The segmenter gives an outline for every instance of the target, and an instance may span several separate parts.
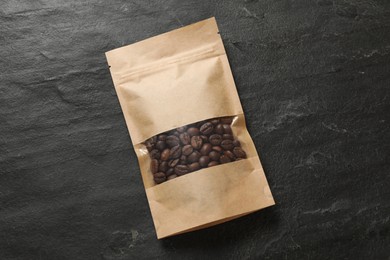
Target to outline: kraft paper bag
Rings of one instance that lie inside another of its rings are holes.
[[[247,130],[243,111],[225,51],[214,17],[206,20],[120,48],[109,51],[106,55],[117,94],[138,160],[158,239],[211,226],[245,215],[275,204],[253,142]],[[240,141],[242,148],[246,153],[247,158],[202,169],[156,184],[151,168],[151,158],[146,143],[150,138],[179,127],[193,124],[205,120],[223,117],[232,117],[231,127],[234,137]]]

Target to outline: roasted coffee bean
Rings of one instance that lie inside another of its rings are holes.
[[[173,159],[168,161],[168,166],[172,168],[174,168],[177,164],[178,166],[178,164],[180,160],[181,159]]]
[[[183,145],[186,145],[190,143],[191,139],[190,135],[186,132],[182,133],[181,133],[179,137],[180,141]]]
[[[145,146],[147,149],[149,153],[154,149],[154,145],[148,141],[147,141],[143,144],[145,144]]]
[[[181,126],[183,127],[179,127],[175,129],[180,133],[182,133],[186,131],[187,127],[185,126]]]
[[[169,180],[179,177],[175,174],[171,174],[173,175],[168,176],[167,180]],[[172,168],[172,170],[173,170],[173,169]]]
[[[161,134],[158,136],[158,140],[161,141],[165,141],[167,137],[167,135],[165,134]]]
[[[175,159],[180,157],[181,155],[181,150],[182,150],[180,146],[178,145],[173,147],[172,147],[170,151],[170,158]]]
[[[204,144],[205,143],[209,141],[209,140],[207,136],[203,135],[200,136]]]
[[[160,159],[160,153],[157,149],[153,149],[150,153],[150,157],[153,159]]]
[[[158,172],[154,174],[154,181],[158,184],[162,183],[163,182],[167,180],[165,179],[167,179],[165,174],[162,172]]]
[[[207,156],[201,156],[199,159],[199,163],[201,167],[206,167],[210,161],[210,158]]]
[[[222,137],[223,140],[232,140],[233,142],[234,139],[232,135],[230,134],[223,134]]]
[[[213,124],[209,122],[205,123],[200,127],[200,132],[205,135],[208,135],[212,133],[214,128]]]
[[[194,151],[194,152],[190,154],[187,158],[187,161],[191,163],[196,162],[198,161],[201,156],[201,155],[198,151]]]
[[[165,149],[166,148],[166,144],[165,141],[158,141],[156,144],[156,148],[161,151]]]
[[[233,154],[234,153],[229,150],[225,151],[224,150],[224,155],[228,156],[231,161],[234,161],[236,158],[237,157]]]
[[[189,169],[187,165],[177,165],[174,169],[175,173],[179,176],[183,175],[189,172]]]
[[[191,172],[199,170],[201,167],[199,163],[197,162],[189,164],[189,171],[191,171]]]
[[[205,123],[207,122],[205,121],[202,121],[195,123],[195,127],[198,128],[199,128]]]
[[[241,145],[240,141],[236,140],[235,141],[234,139],[233,144],[235,147],[240,147]]]
[[[218,161],[220,158],[220,153],[215,151],[211,151],[209,154],[210,159],[213,161]]]
[[[166,172],[166,176],[169,176],[173,174],[174,173],[174,169],[173,168],[169,168]]]
[[[161,154],[161,160],[164,161],[168,160],[170,156],[170,149],[167,148],[163,150]]]
[[[199,136],[193,136],[191,139],[191,144],[193,148],[198,150],[199,149],[200,149],[203,143],[203,141],[201,137]]]
[[[213,161],[209,162],[210,163],[206,166],[209,167],[215,166],[221,164],[217,161]]]
[[[179,145],[179,138],[177,136],[173,135],[168,135],[170,136],[167,136],[166,142],[169,147],[173,147],[177,145]]]
[[[225,124],[222,125],[225,135],[226,134],[232,134],[232,130],[230,126],[231,125]]]
[[[222,125],[223,124],[219,124],[215,126],[214,131],[216,134],[222,135],[224,133],[224,129]]]
[[[187,157],[184,155],[183,154],[180,158],[180,164],[187,164]]]
[[[215,134],[211,135],[209,138],[209,142],[213,145],[220,145],[220,144],[222,140],[222,139],[221,135]]]
[[[162,161],[164,162],[161,162],[159,166],[159,170],[160,172],[164,172],[165,173],[169,168],[168,162],[166,161]]]
[[[225,150],[229,150],[233,149],[234,145],[233,146],[233,141],[228,139],[229,140],[223,140],[221,143],[221,147]]]
[[[220,152],[224,151],[223,150],[221,146],[213,146],[212,149],[213,150],[220,153]]]
[[[209,143],[204,143],[200,149],[201,150],[199,150],[202,155],[208,155],[212,149],[212,145]]]
[[[150,164],[151,171],[153,174],[158,172],[159,164],[158,160],[156,159],[152,159],[151,162],[151,166]]]
[[[148,146],[153,146],[155,143],[154,144],[151,138],[148,139],[143,143]]]
[[[190,136],[194,136],[199,135],[199,129],[194,127],[190,127],[187,131],[187,132]]]
[[[230,125],[232,123],[233,117],[222,117],[224,118],[220,118],[220,122],[224,124],[229,124]]]
[[[176,131],[172,131],[172,135],[179,137],[180,133],[179,131],[175,130]]]
[[[234,155],[238,157],[239,158],[246,158],[246,154],[244,150],[240,147],[234,147],[233,150]]]
[[[193,151],[193,149],[192,145],[185,145],[182,149],[182,154],[186,156],[190,155]]]
[[[229,157],[225,155],[221,155],[223,156],[220,156],[220,163],[222,164],[227,163],[231,161]]]
[[[213,119],[210,121],[213,125],[217,125],[220,121],[219,119]]]
[[[157,136],[154,136],[150,138],[146,141],[153,145],[157,142]]]

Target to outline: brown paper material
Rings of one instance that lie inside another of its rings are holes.
[[[138,159],[158,238],[164,237],[214,225],[272,205],[274,202],[254,145],[246,128],[243,112],[220,35],[214,17],[128,46],[107,52],[106,54],[113,80]],[[233,134],[238,138],[247,154],[247,159],[200,170],[163,183],[155,186],[150,168],[150,160],[147,149],[142,142],[155,135],[177,127],[208,119],[223,116],[235,116],[232,125]]]

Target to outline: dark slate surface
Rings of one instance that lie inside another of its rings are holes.
[[[178,1],[158,1],[92,0],[88,1],[4,0],[0,8],[0,259],[131,259],[154,258],[201,259],[205,258],[240,259],[390,259],[390,146],[390,2],[386,0],[340,0]],[[277,205],[234,221],[208,229],[157,241],[135,156],[107,67],[104,52],[212,16],[217,18],[247,118],[248,126],[260,154]]]

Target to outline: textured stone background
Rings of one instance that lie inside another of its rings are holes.
[[[390,259],[390,42],[390,0],[336,0],[160,1],[91,0],[87,1],[33,0],[2,0],[0,9],[0,259],[127,259],[158,258],[198,259],[209,258],[234,259]],[[248,126],[260,154],[277,205],[234,221],[208,229],[162,240],[156,238],[136,159],[107,67],[104,52],[213,16],[217,19],[247,118]]]

